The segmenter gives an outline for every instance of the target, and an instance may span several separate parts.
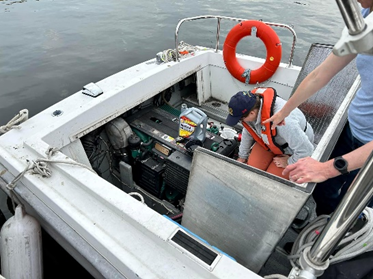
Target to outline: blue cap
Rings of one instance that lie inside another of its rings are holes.
[[[228,105],[229,113],[229,114],[226,120],[226,124],[230,126],[232,126],[236,125],[241,118],[248,112],[252,109],[256,102],[256,95],[252,93],[250,92],[252,91],[240,91],[231,97],[231,98]]]

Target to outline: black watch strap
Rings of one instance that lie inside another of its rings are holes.
[[[335,169],[337,169],[340,173],[344,175],[349,174],[348,169],[348,163],[343,157],[339,156],[335,158],[334,159],[333,165]]]

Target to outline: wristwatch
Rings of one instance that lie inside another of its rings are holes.
[[[339,156],[335,158],[334,157],[334,162],[333,164],[334,168],[340,172],[340,173],[344,175],[349,173],[347,169],[348,169],[348,163],[343,157]]]

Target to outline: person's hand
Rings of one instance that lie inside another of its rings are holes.
[[[274,164],[278,167],[281,168],[285,168],[288,164],[288,158],[291,156],[285,155],[280,155],[273,158],[273,160]]]
[[[239,158],[237,158],[237,161],[242,163],[246,163],[247,159]]]
[[[295,163],[287,166],[283,172],[283,176],[289,174],[289,180],[300,184],[308,182],[317,182],[317,183],[325,181],[329,178],[326,171],[325,163],[322,163],[310,157],[300,159]]]
[[[288,115],[284,115],[284,114],[281,109],[271,117],[262,122],[264,123],[263,124],[270,122],[272,122],[271,129],[273,130],[277,127],[275,126],[280,126],[285,125],[285,117]]]

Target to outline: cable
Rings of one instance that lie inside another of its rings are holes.
[[[131,196],[135,196],[139,197],[142,203],[145,204],[145,202],[144,197],[140,194],[136,192],[131,192],[127,194]]]
[[[173,107],[169,102],[169,100],[167,100],[165,96],[167,94],[165,93],[169,94],[170,98],[169,99],[171,99],[171,95],[172,93],[170,92],[165,92],[168,90],[164,90],[161,94],[162,95],[162,99],[164,102],[165,103],[171,107]]]

